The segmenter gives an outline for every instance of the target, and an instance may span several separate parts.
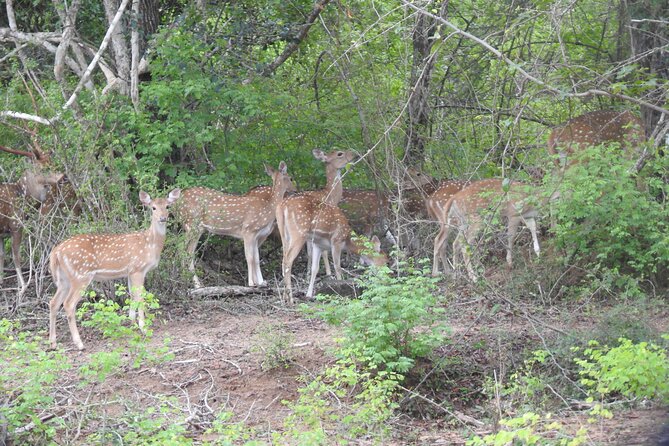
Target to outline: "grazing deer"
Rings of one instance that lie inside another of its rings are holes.
[[[181,191],[174,188],[166,198],[153,199],[145,192],[141,191],[139,197],[141,202],[152,209],[151,224],[147,230],[122,234],[83,234],[71,237],[54,248],[50,255],[50,272],[58,289],[50,302],[50,325],[49,338],[52,348],[56,348],[56,317],[61,305],[64,308],[73,342],[80,351],[84,348],[76,324],[75,311],[84,291],[91,281],[102,281],[127,277],[129,291],[134,301],[143,302],[142,293],[146,274],[158,265],[165,240],[169,206],[179,198]],[[141,304],[138,309],[138,326],[144,328],[144,311]],[[134,321],[136,314],[135,308],[130,309],[130,318]]]
[[[522,190],[523,183],[512,182],[506,192],[503,179],[489,179],[474,182],[452,196],[444,207],[443,214],[447,216],[445,226],[446,232],[440,240],[443,244],[448,237],[448,230],[452,227],[457,228],[458,233],[453,244],[454,265],[457,252],[461,252],[470,280],[477,282],[477,277],[472,265],[470,249],[475,245],[477,236],[485,224],[490,223],[492,216],[499,215],[506,220],[507,230],[507,251],[506,258],[508,266],[512,267],[512,247],[521,221],[531,232],[534,250],[538,257],[540,251],[535,220],[538,215],[536,208],[525,202],[529,195]],[[441,250],[435,239],[435,254]],[[437,267],[433,272],[439,272]]]
[[[343,194],[339,206],[342,210],[352,228],[356,233],[371,237],[376,227],[383,222],[389,208],[389,201],[387,196],[383,193],[375,190],[353,189],[343,189]]]
[[[0,150],[29,157],[33,160],[33,167],[26,170],[18,182],[0,184],[0,284],[2,283],[4,274],[4,241],[7,236],[11,236],[12,242],[12,252],[19,288],[19,294],[24,293],[27,285],[23,277],[21,266],[20,246],[23,234],[23,202],[27,199],[32,199],[40,203],[45,201],[49,187],[56,184],[63,179],[64,175],[59,173],[43,173],[50,163],[48,155],[35,148],[32,152],[21,151],[0,146]]]
[[[446,180],[441,182],[439,187],[425,200],[425,205],[428,215],[431,219],[440,223],[440,230],[435,239],[434,244],[433,271],[432,273],[435,277],[439,272],[439,260],[441,260],[445,270],[449,270],[450,266],[446,260],[445,251],[445,244],[449,232],[447,206],[451,197],[467,186],[471,184],[471,181],[461,180]]]
[[[196,287],[202,286],[195,272],[195,251],[200,237],[204,231],[223,236],[229,236],[243,240],[248,272],[248,286],[260,286],[264,282],[260,268],[259,247],[273,230],[276,206],[283,198],[287,190],[295,190],[285,164],[282,160],[277,171],[265,165],[266,173],[272,177],[273,183],[269,200],[262,189],[246,195],[237,195],[227,194],[203,187],[191,188],[183,191],[183,197],[178,208],[177,213],[185,228],[188,240],[187,252],[190,257],[189,269],[193,274],[193,280]]]
[[[373,246],[373,252],[369,253],[365,250],[365,244],[356,238],[352,238],[352,232],[347,220],[342,211],[337,207],[320,201],[312,196],[300,194],[285,198],[276,209],[277,223],[281,236],[283,248],[282,270],[286,286],[290,304],[293,305],[292,278],[292,265],[305,243],[311,246],[311,275],[306,297],[313,298],[315,279],[318,271],[321,254],[325,251],[331,251],[333,260],[336,278],[342,280],[340,259],[342,250],[346,250],[356,255],[360,255],[361,263],[378,266],[387,264],[387,257],[381,252],[379,239],[375,236],[371,239]]]
[[[640,119],[628,111],[612,111],[600,110],[581,115],[570,120],[552,131],[548,139],[548,150],[551,155],[555,156],[554,161],[557,167],[564,169],[575,162],[569,159],[570,155],[587,147],[609,142],[619,142],[623,148],[628,150],[639,146],[645,139],[643,125]]]

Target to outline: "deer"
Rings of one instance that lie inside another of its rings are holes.
[[[166,198],[152,199],[145,191],[140,191],[139,196],[140,202],[151,209],[151,223],[148,229],[142,231],[118,234],[82,234],[74,236],[58,244],[51,252],[49,258],[49,268],[57,289],[49,304],[50,314],[49,340],[52,348],[56,349],[56,320],[59,309],[63,306],[73,342],[80,351],[84,349],[76,323],[75,311],[84,291],[92,281],[103,281],[123,278],[127,278],[129,291],[134,302],[140,303],[136,311],[132,306],[128,314],[131,320],[137,318],[140,329],[144,330],[144,310],[142,306],[144,283],[147,273],[158,266],[166,237],[169,207],[179,199],[181,192],[178,188],[171,191]]]
[[[223,236],[229,236],[243,240],[248,272],[248,287],[263,286],[264,281],[260,267],[259,247],[273,230],[275,219],[275,209],[288,190],[294,190],[292,179],[288,174],[286,165],[282,160],[277,171],[265,165],[265,172],[272,178],[273,184],[268,198],[264,188],[245,195],[226,194],[206,187],[195,187],[184,190],[177,214],[185,229],[188,241],[187,250],[190,260],[189,269],[192,273],[195,287],[200,289],[201,283],[195,272],[195,252],[199,239],[204,231]]]
[[[583,150],[587,147],[610,142],[618,142],[625,151],[637,147],[645,140],[645,135],[642,121],[629,111],[600,110],[578,116],[553,129],[548,138],[548,152],[553,155],[556,167],[563,170],[574,164],[575,160],[570,158],[575,152]]]
[[[321,202],[315,197],[304,194],[297,194],[283,200],[276,209],[277,225],[281,235],[283,249],[282,270],[290,305],[294,304],[292,285],[292,265],[305,243],[311,246],[310,265],[310,279],[306,297],[313,298],[315,281],[318,271],[321,254],[331,250],[336,278],[342,281],[341,258],[341,251],[345,250],[360,256],[361,264],[381,266],[388,263],[387,257],[380,249],[380,242],[377,236],[371,238],[372,249],[368,250],[364,241],[354,236],[347,219],[340,208],[327,203]]]
[[[438,188],[430,195],[425,200],[425,205],[428,215],[431,220],[436,221],[440,224],[440,229],[435,239],[434,244],[433,270],[431,275],[436,276],[439,274],[439,261],[441,260],[445,270],[449,270],[450,266],[447,261],[445,255],[445,245],[449,231],[446,208],[451,197],[467,186],[471,184],[471,181],[463,180],[446,180],[441,182]]]
[[[369,238],[373,235],[374,229],[382,223],[386,215],[389,208],[389,201],[387,195],[380,191],[369,189],[346,189],[345,187],[339,205],[353,230],[358,234],[364,235]]]
[[[538,209],[528,202],[529,194],[523,190],[523,183],[511,182],[507,186],[503,179],[487,179],[474,182],[452,195],[442,210],[442,217],[445,221],[445,234],[439,234],[435,240],[435,256],[433,268],[438,264],[437,253],[441,251],[441,246],[436,245],[438,241],[443,244],[447,240],[449,228],[454,228],[458,231],[453,246],[454,265],[456,254],[460,251],[469,277],[472,282],[476,282],[478,278],[472,264],[470,251],[476,242],[476,238],[483,228],[484,224],[489,223],[494,215],[498,215],[506,221],[507,238],[506,259],[509,268],[513,266],[512,248],[521,221],[530,230],[533,242],[533,249],[538,257],[540,253],[540,247],[537,235],[537,228],[536,219],[538,215]],[[438,267],[432,271],[434,275],[438,274]]]
[[[9,235],[12,241],[11,246],[13,260],[17,276],[19,294],[23,294],[28,286],[22,275],[20,247],[23,235],[24,201],[32,200],[40,204],[47,199],[49,188],[63,180],[65,174],[52,172],[42,172],[49,168],[50,159],[48,155],[34,147],[31,152],[23,151],[0,146],[0,150],[11,153],[28,157],[32,160],[34,166],[25,170],[23,174],[17,182],[0,184],[0,285],[3,281],[4,273],[4,240]]]

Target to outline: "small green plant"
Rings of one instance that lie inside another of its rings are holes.
[[[55,401],[53,389],[61,373],[69,369],[70,364],[60,351],[43,351],[44,339],[21,330],[19,323],[0,318],[0,397],[0,419],[6,426],[8,433],[14,444],[40,444],[54,437],[59,419],[48,423],[41,420],[46,410],[54,405]]]
[[[469,446],[482,446],[525,445],[529,446],[538,445],[575,446],[585,444],[587,437],[587,430],[583,428],[579,429],[575,436],[566,433],[564,427],[559,423],[552,421],[550,414],[543,416],[532,412],[528,412],[518,417],[501,420],[500,423],[503,427],[500,431],[483,437],[475,436],[465,443]]]
[[[633,343],[630,339],[620,338],[618,347],[601,346],[597,341],[591,341],[589,347],[583,350],[584,358],[577,358],[576,362],[581,368],[581,382],[593,392],[590,399],[607,397],[617,394],[632,397],[651,399],[657,399],[665,403],[669,400],[669,363],[665,349],[653,344],[645,342]]]
[[[253,439],[256,434],[254,430],[248,427],[242,422],[235,422],[231,421],[234,415],[232,412],[224,411],[217,414],[216,418],[212,423],[212,427],[205,432],[209,437],[216,436],[216,440],[207,441],[203,444],[206,446],[231,446],[235,445],[254,446],[259,446],[267,444]]]
[[[423,268],[406,265],[406,274],[398,277],[393,276],[388,268],[370,269],[359,279],[359,284],[365,288],[359,299],[333,298],[326,303],[326,297],[320,296],[322,302],[316,310],[317,314],[331,324],[344,326],[344,344],[358,351],[373,364],[391,371],[404,373],[412,368],[417,358],[426,357],[437,347],[446,341],[446,327],[442,321],[443,309],[437,306],[435,279],[429,276],[429,268],[422,262]]]
[[[340,352],[342,357],[334,366],[328,368],[299,391],[300,395],[296,402],[284,402],[292,412],[284,422],[284,432],[275,434],[274,439],[277,444],[307,444],[311,445],[344,444],[363,435],[381,438],[387,433],[386,423],[398,405],[395,400],[396,392],[403,377],[395,372],[378,370],[368,358],[361,358],[355,349],[345,349]]]
[[[261,368],[265,371],[280,368],[286,368],[293,362],[294,356],[293,346],[295,338],[286,328],[283,324],[279,324],[273,325],[269,324],[261,327],[256,337],[256,341],[252,351],[258,352],[262,353]]]
[[[109,349],[91,354],[91,360],[80,368],[80,372],[86,381],[93,380],[101,381],[111,374],[116,373],[125,363],[123,358],[129,358],[131,367],[136,368],[145,362],[157,363],[172,359],[168,353],[169,339],[164,339],[162,347],[154,348],[149,345],[153,335],[151,328],[154,319],[153,312],[146,312],[144,331],[140,330],[136,323],[130,320],[128,312],[131,307],[138,311],[140,306],[154,310],[159,308],[158,302],[154,295],[143,291],[143,303],[128,299],[123,307],[113,300],[94,300],[96,292],[92,291],[88,294],[91,299],[83,304],[77,312],[79,317],[83,319],[82,325],[99,330],[104,338],[114,342],[109,343]],[[127,292],[124,286],[117,286],[116,295],[121,298],[127,296]]]
[[[187,426],[183,419],[183,414],[177,407],[177,401],[172,401],[168,398],[162,401],[158,407],[149,407],[145,409],[129,408],[118,421],[123,427],[116,428],[112,426],[90,436],[87,439],[90,444],[118,444],[142,446],[146,445],[165,446],[185,446],[193,444],[193,440],[189,438]]]

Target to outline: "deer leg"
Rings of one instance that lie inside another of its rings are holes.
[[[337,280],[342,280],[343,276],[342,277],[341,260],[341,247],[337,243],[333,243],[331,251],[332,255],[335,272],[335,276]]]
[[[478,279],[472,263],[472,252],[471,252],[475,242],[475,238],[478,232],[478,225],[471,225],[460,232],[460,240],[459,244],[464,263],[468,274],[472,282],[477,282]]]
[[[292,278],[292,266],[304,244],[304,239],[295,237],[296,238],[288,238],[292,241],[289,246],[284,245],[284,249],[282,265],[282,270],[290,304],[293,305]]]
[[[57,290],[49,304],[50,310],[49,340],[52,348],[55,349],[57,345],[56,327],[57,319],[57,314],[69,292],[71,287],[69,282],[66,280],[56,280]]]
[[[131,306],[129,313],[129,318],[134,321],[137,315],[139,329],[144,331],[144,319],[145,319],[143,299],[145,273],[133,273],[128,276],[128,287],[133,301],[138,303],[136,312],[135,306]]]
[[[187,245],[186,250],[189,257],[189,261],[188,270],[192,273],[194,286],[196,288],[201,288],[202,284],[196,274],[195,269],[195,252],[200,238],[203,232],[192,228],[186,227],[187,239]]]
[[[258,286],[262,284],[262,276],[258,274],[259,272],[259,253],[255,234],[246,234],[243,238],[245,255],[247,264],[248,276],[248,287]]]
[[[540,247],[537,234],[537,226],[535,218],[526,218],[524,221],[525,225],[527,226],[531,233],[533,241],[533,247],[534,251],[539,258],[540,254]]]
[[[439,275],[439,262],[441,261],[444,267],[444,273],[451,268],[448,264],[445,253],[445,247],[448,237],[450,229],[450,226],[446,224],[442,224],[439,232],[435,238],[434,244],[433,263],[433,267],[432,276],[435,277]]]
[[[21,267],[21,263],[20,248],[22,237],[22,232],[19,228],[18,230],[12,232],[12,253],[16,271],[17,275],[17,279],[19,286],[19,293],[22,294],[25,290],[27,286],[23,277]]]
[[[78,304],[82,297],[83,292],[91,281],[91,277],[82,282],[75,284],[77,285],[70,284],[69,291],[64,299],[63,306],[67,319],[71,335],[73,342],[79,350],[83,350],[84,346],[77,328],[75,311]]]
[[[321,256],[322,252],[324,253],[318,245],[309,242],[308,244],[311,248],[312,255],[310,258],[311,268],[310,275],[310,279],[308,289],[306,295],[307,298],[313,298],[315,280],[318,273]],[[322,256],[325,258],[327,256]]]
[[[517,234],[518,229],[520,222],[520,217],[511,217],[508,219],[507,242],[507,248],[506,257],[507,265],[509,269],[512,267],[513,263],[512,253],[514,241]]]
[[[323,260],[324,265],[325,269],[325,274],[331,278],[332,274],[330,264],[328,258],[327,251],[323,250],[319,251],[321,252],[319,260],[319,262],[321,257]],[[309,264],[312,264],[312,255],[313,257],[312,249],[312,245],[311,243],[307,243],[307,247],[308,261]]]

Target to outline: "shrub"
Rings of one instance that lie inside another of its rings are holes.
[[[412,368],[417,358],[426,357],[438,346],[445,342],[446,327],[442,321],[443,309],[437,307],[438,300],[435,296],[436,288],[435,279],[429,276],[429,267],[418,268],[408,265],[405,275],[394,277],[388,268],[370,269],[357,281],[365,288],[359,299],[333,298],[328,302],[321,303],[316,312],[331,324],[344,326],[344,344],[358,351],[373,364],[395,372],[404,373]]]
[[[590,347],[583,350],[584,357],[576,359],[576,363],[583,369],[578,373],[582,376],[581,382],[592,390],[595,397],[606,397],[616,394],[621,394],[627,397],[658,399],[666,403],[669,399],[669,363],[665,349],[653,344],[645,342],[633,343],[630,339],[620,338],[618,347],[610,348],[606,346],[602,347],[595,341],[591,341]]]
[[[55,427],[41,419],[46,410],[54,405],[55,401],[53,389],[60,374],[70,368],[70,364],[59,351],[43,351],[43,339],[21,330],[19,324],[5,319],[0,319],[0,362],[2,366],[0,370],[0,424],[6,424],[8,434],[16,444],[39,444],[55,436]]]
[[[591,148],[582,152],[579,157],[584,162],[571,166],[565,173],[563,180],[559,186],[561,199],[554,203],[557,220],[554,242],[586,266],[596,272],[598,277],[612,286],[625,289],[632,293],[637,287],[638,280],[651,277],[661,268],[665,267],[669,256],[669,240],[667,236],[669,213],[664,200],[655,198],[666,196],[668,186],[659,179],[666,170],[665,159],[650,164],[645,178],[634,175],[634,160],[626,160],[610,147],[604,145]]]

